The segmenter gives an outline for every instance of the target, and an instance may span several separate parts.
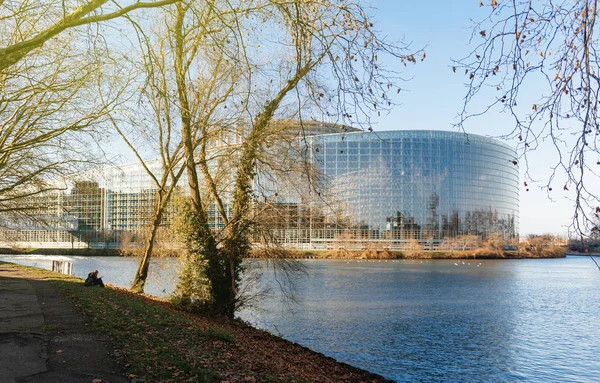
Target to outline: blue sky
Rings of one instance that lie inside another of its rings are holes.
[[[380,0],[359,0],[363,5],[373,7],[375,29],[389,41],[403,40],[411,43],[414,50],[424,48],[427,56],[425,60],[403,67],[405,77],[410,79],[398,95],[392,92],[398,105],[388,114],[380,117],[373,126],[376,130],[419,129],[454,130],[453,124],[462,107],[462,100],[466,92],[464,84],[465,76],[451,71],[452,59],[459,59],[467,55],[473,48],[469,45],[473,21],[485,18],[490,11],[489,7],[478,7],[479,0],[432,1]],[[520,235],[549,233],[566,235],[574,211],[573,196],[562,189],[563,181],[559,179],[553,192],[553,200],[549,199],[546,191],[541,189],[550,174],[550,166],[557,156],[546,148],[541,148],[530,159],[530,174],[541,182],[529,184],[529,191],[523,186],[525,166],[521,163],[520,212]],[[498,113],[491,113],[469,123],[466,127],[468,133],[494,137],[509,133],[513,124],[506,116]],[[118,143],[125,158],[130,161],[135,161],[127,149]],[[389,68],[402,64],[388,61]],[[513,146],[517,142],[507,142]],[[536,92],[529,90],[533,96]]]
[[[472,21],[484,18],[490,7],[479,8],[479,0],[435,1],[424,2],[391,0],[369,0],[369,4],[376,8],[375,15],[377,29],[390,40],[412,41],[413,49],[424,47],[427,55],[426,60],[406,68],[405,75],[413,79],[405,85],[406,89],[395,99],[399,104],[390,114],[379,118],[375,130],[408,129],[428,129],[451,130],[462,107],[462,99],[467,91],[464,85],[465,77],[451,70],[451,59],[460,59],[473,49],[469,44]],[[520,217],[520,231],[522,236],[532,233],[551,233],[565,235],[573,213],[572,195],[563,190],[558,180],[550,201],[546,191],[541,189],[550,174],[550,166],[556,159],[556,154],[544,146],[530,158],[530,174],[541,182],[529,184],[529,191],[523,186],[525,166],[521,164]],[[510,132],[512,125],[507,116],[496,112],[478,118],[466,126],[467,132],[489,136],[498,136]]]

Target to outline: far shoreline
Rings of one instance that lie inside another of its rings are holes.
[[[600,254],[592,253],[588,254],[575,252],[570,252],[565,249],[550,251],[541,254],[519,251],[503,251],[477,248],[477,249],[460,251],[431,251],[409,252],[382,250],[364,250],[360,251],[336,250],[300,251],[299,250],[277,251],[275,257],[266,257],[258,252],[253,252],[249,258],[254,259],[264,258],[269,259],[279,258],[294,259],[357,260],[370,260],[445,259],[531,259],[564,258],[568,255],[575,256],[600,256]],[[136,257],[136,254],[126,253],[118,249],[95,248],[73,249],[41,248],[20,249],[10,248],[0,248],[0,257],[6,255],[91,256]],[[177,257],[179,254],[171,253],[167,257]],[[157,258],[165,256],[154,255]]]

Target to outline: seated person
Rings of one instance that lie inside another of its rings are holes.
[[[98,277],[98,270],[95,270],[88,274],[88,276],[84,282],[84,286],[88,287],[91,286],[97,286],[104,287],[104,284],[101,277]]]

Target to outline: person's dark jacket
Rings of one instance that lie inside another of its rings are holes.
[[[93,286],[97,286],[104,287],[104,284],[101,277],[100,279],[96,274],[92,272],[93,273],[89,273],[84,283],[84,286],[88,287]]]

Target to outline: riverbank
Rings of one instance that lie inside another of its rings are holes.
[[[60,292],[58,296],[44,298],[70,302],[86,320],[89,327],[99,334],[108,336],[114,349],[113,355],[123,368],[122,373],[131,378],[141,378],[148,382],[186,382],[191,381],[224,382],[388,382],[385,378],[345,364],[242,323],[187,313],[179,310],[167,301],[145,295],[133,294],[127,290],[111,286],[104,288],[84,288],[82,279],[63,275],[39,269],[0,262],[4,266],[22,273],[32,275],[38,280],[52,284]],[[45,327],[55,330],[61,324],[49,324]],[[58,350],[64,354],[72,350]]]
[[[566,248],[555,247],[546,251],[539,252],[521,251],[508,251],[484,249],[480,248],[460,251],[456,250],[450,251],[441,251],[435,250],[425,251],[421,250],[417,251],[364,250],[333,250],[311,251],[290,250],[279,253],[280,258],[301,259],[324,259],[347,260],[366,260],[419,259],[525,259],[548,258],[562,258],[566,257]],[[250,258],[266,258],[259,252],[253,252]]]
[[[401,251],[379,250],[320,250],[316,251],[304,250],[289,250],[276,252],[270,251],[271,255],[275,254],[278,258],[301,259],[518,259],[541,258],[564,258],[567,252],[565,248],[555,248],[537,253],[526,251],[507,251],[483,249],[440,251]],[[82,249],[66,249],[44,248],[29,249],[7,248],[0,248],[0,255],[24,255],[28,254],[47,255],[82,256],[134,256],[138,254],[125,253],[118,249],[96,249],[92,248]],[[249,258],[265,258],[265,255],[259,252],[252,252]],[[173,253],[168,253],[171,258],[176,255]]]

